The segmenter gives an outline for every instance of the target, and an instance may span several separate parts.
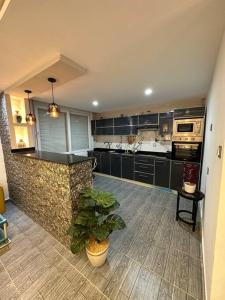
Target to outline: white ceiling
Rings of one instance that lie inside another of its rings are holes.
[[[0,23],[0,91],[5,89],[34,70],[60,52],[89,70],[87,74],[64,85],[55,89],[55,98],[58,103],[82,109],[96,111],[104,111],[156,103],[162,104],[171,101],[199,98],[207,94],[212,76],[219,45],[225,25],[225,0],[125,0],[121,1],[117,0],[21,0],[10,2],[9,6]],[[144,96],[145,87],[152,87],[154,91],[153,95],[149,97]],[[50,91],[39,95],[40,100],[49,101]],[[90,104],[96,98],[99,102],[99,107],[95,108]]]

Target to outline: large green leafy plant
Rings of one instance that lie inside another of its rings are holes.
[[[71,225],[68,232],[71,237],[71,250],[74,254],[84,249],[89,239],[92,238],[99,242],[100,242],[108,238],[111,233],[115,230],[120,230],[126,227],[125,223],[121,217],[116,214],[112,214],[111,212],[119,207],[119,204],[111,193],[96,190],[92,189],[87,189],[81,192],[78,202],[78,209],[77,214],[73,217]]]

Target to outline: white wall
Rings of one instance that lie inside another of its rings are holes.
[[[206,195],[203,207],[203,254],[205,273],[206,294],[207,300],[221,300],[225,299],[225,229],[224,223],[225,217],[225,185],[225,170],[224,153],[223,154],[221,160],[217,155],[218,145],[223,146],[223,152],[224,152],[225,140],[225,36],[224,36],[218,58],[213,80],[207,102],[206,140],[202,176],[202,184],[201,189]],[[209,173],[207,176],[207,168],[209,168]],[[212,123],[212,131],[209,130]]]
[[[4,189],[5,199],[8,199],[9,198],[7,182],[5,168],[3,153],[2,149],[1,138],[0,140],[0,186],[3,186]]]

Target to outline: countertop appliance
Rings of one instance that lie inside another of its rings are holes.
[[[174,119],[173,124],[173,134],[172,141],[192,142],[202,142],[203,140],[204,126],[204,118],[194,118],[190,119]]]

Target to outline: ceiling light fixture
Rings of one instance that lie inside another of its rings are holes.
[[[36,122],[36,118],[34,114],[31,111],[31,101],[29,95],[33,92],[30,90],[24,90],[24,91],[27,95],[27,97],[29,105],[29,114],[26,114],[26,122],[28,125],[32,125]]]
[[[144,93],[145,93],[146,96],[148,96],[152,94],[153,92],[154,91],[150,88],[146,88]]]
[[[99,104],[97,100],[95,100],[92,102],[93,106],[98,106],[98,104]]]
[[[54,92],[53,85],[56,81],[56,79],[54,78],[48,78],[48,80],[51,84],[52,92],[52,104],[51,102],[48,106],[48,112],[50,117],[55,118],[59,117],[60,111],[60,106],[54,102]]]

